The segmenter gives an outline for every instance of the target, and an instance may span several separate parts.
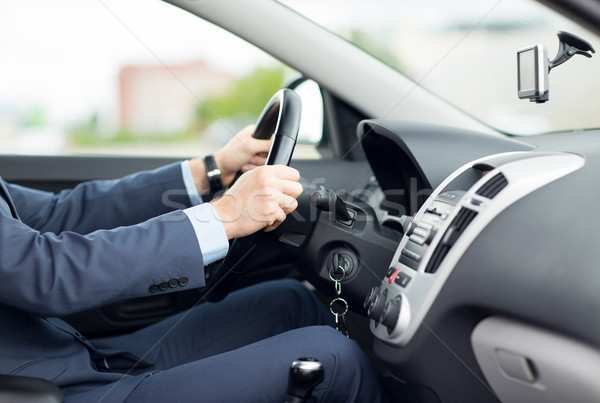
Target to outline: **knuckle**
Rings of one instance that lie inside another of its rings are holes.
[[[265,213],[267,217],[272,217],[277,215],[278,211],[278,206],[277,206],[273,203],[269,203],[267,207],[265,207],[264,212]]]
[[[270,181],[272,176],[267,166],[262,166],[257,168],[257,176],[261,184],[266,184]]]

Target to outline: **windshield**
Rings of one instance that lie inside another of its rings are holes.
[[[419,1],[377,0],[368,2],[355,0],[280,0],[286,5],[373,55],[419,84],[483,122],[505,133],[525,135],[555,131],[600,128],[600,78],[600,54],[590,59],[577,55],[567,63],[551,71],[549,85],[549,102],[536,104],[517,98],[517,50],[538,43],[547,46],[549,59],[553,59],[558,50],[557,31],[568,31],[588,41],[597,49],[600,45],[598,36],[536,2],[524,0],[423,0]]]

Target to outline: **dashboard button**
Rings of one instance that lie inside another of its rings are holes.
[[[450,200],[455,200],[457,197],[457,195],[452,193],[446,192],[439,194],[439,196],[438,197]]]
[[[427,230],[418,226],[413,230],[413,234],[421,237],[426,239],[427,237],[428,239],[431,230]]]
[[[417,227],[427,230],[431,230],[433,229],[433,225],[430,224],[425,222],[419,222],[417,225]]]
[[[419,262],[421,259],[421,255],[410,250],[406,248],[404,248],[401,253],[402,255],[407,257],[417,262]]]
[[[481,206],[483,203],[483,201],[478,199],[472,198],[471,200],[471,204],[475,206]]]
[[[405,273],[401,272],[396,276],[395,281],[395,283],[405,288],[408,285],[412,278]]]
[[[435,237],[436,231],[433,227],[426,229],[419,227],[418,227],[414,229],[413,235],[423,238],[425,243],[429,244],[433,239]]]
[[[420,236],[413,233],[414,234],[409,237],[410,241],[411,241],[419,245],[423,245],[425,242],[425,238]]]
[[[390,267],[387,272],[386,275],[387,278],[391,277],[396,270],[396,268],[392,267]]]

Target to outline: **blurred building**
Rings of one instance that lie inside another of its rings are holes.
[[[133,132],[152,133],[163,133],[167,134],[188,128],[193,121],[196,108],[202,101],[208,97],[225,91],[232,82],[232,78],[225,73],[215,70],[202,60],[187,63],[167,66],[159,65],[149,65],[127,66],[121,69],[119,78],[120,94],[120,118],[122,127]]]

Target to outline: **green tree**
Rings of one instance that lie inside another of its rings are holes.
[[[30,106],[26,112],[23,123],[25,127],[37,128],[45,126],[47,123],[47,118],[46,111],[44,107],[39,105]]]
[[[259,67],[254,69],[248,74],[236,80],[229,90],[224,93],[217,95],[208,98],[198,106],[196,115],[199,128],[205,128],[218,119],[232,119],[257,118],[266,103],[274,93],[282,87],[284,80],[284,71],[282,67],[272,68]]]

